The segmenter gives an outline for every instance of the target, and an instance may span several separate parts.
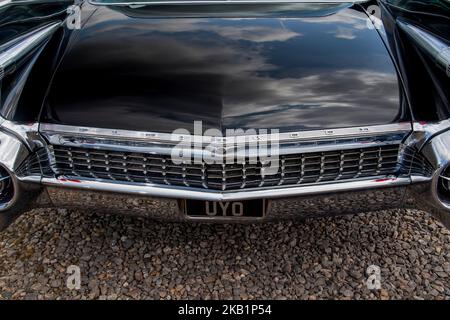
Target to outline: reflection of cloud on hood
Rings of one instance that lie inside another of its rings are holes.
[[[367,15],[361,12],[353,10],[349,11],[342,11],[338,14],[334,14],[318,17],[288,18],[276,18],[280,24],[279,29],[272,26],[256,26],[246,25],[245,21],[253,20],[258,18],[215,18],[215,21],[234,21],[235,25],[220,25],[209,23],[208,19],[200,18],[181,18],[177,19],[176,23],[152,23],[152,19],[134,19],[132,23],[138,27],[141,26],[143,30],[170,33],[196,32],[204,30],[209,32],[213,32],[221,36],[235,40],[245,40],[259,42],[285,41],[295,37],[301,36],[304,34],[286,28],[284,21],[300,21],[304,23],[314,23],[327,24],[331,25],[331,30],[327,31],[333,34],[339,39],[355,39],[358,35],[358,31],[363,31],[367,29]],[[114,28],[114,24],[108,23],[118,19],[124,20],[124,14],[113,10],[109,10],[93,16],[88,25],[98,25],[98,22],[110,24],[109,29],[104,29],[105,33],[112,30],[110,28]]]
[[[352,11],[350,15],[348,12],[343,12],[340,14],[336,14],[324,17],[318,18],[310,18],[302,20],[307,23],[313,23],[330,24],[333,26],[331,31],[328,32],[334,34],[336,38],[341,39],[347,39],[351,40],[356,38],[359,34],[359,31],[364,31],[368,29],[367,24],[368,19],[367,15],[361,12]]]
[[[303,19],[304,22],[313,23],[319,23],[323,24],[323,23],[339,25],[344,25],[351,26],[356,29],[361,30],[368,28],[366,23],[368,18],[366,14],[353,10],[350,11],[343,11],[338,14],[335,14],[318,18],[309,18]]]
[[[359,119],[362,124],[372,124],[383,123],[388,115],[392,116],[391,122],[395,119],[399,105],[397,78],[395,74],[389,73],[376,72],[369,70],[342,70],[331,74],[323,73],[296,79],[288,78],[275,81],[268,79],[260,79],[245,80],[234,79],[232,83],[233,88],[227,88],[234,96],[224,100],[225,106],[225,123],[245,128],[250,127],[269,128],[274,127],[273,118],[277,118],[277,124],[281,123],[285,126],[301,126],[307,128],[323,122],[323,127],[349,123],[353,119]]]
[[[335,33],[335,37],[341,39],[343,39],[352,40],[356,38],[356,35],[355,35],[353,30],[348,28],[338,27],[336,32]]]
[[[80,68],[85,63],[90,63],[94,61],[102,61],[102,65],[109,66],[114,65],[118,74],[122,73],[131,76],[136,73],[148,72],[149,75],[161,73],[177,75],[190,73],[206,75],[207,74],[237,74],[244,75],[253,71],[267,72],[275,67],[267,62],[261,54],[255,54],[255,50],[248,52],[232,45],[222,45],[220,39],[201,40],[195,45],[187,40],[183,41],[157,33],[145,36],[146,42],[134,41],[139,31],[119,28],[111,32],[105,33],[101,38],[93,37],[78,48],[82,51],[84,46],[89,47],[97,45],[102,47],[102,50],[90,51],[91,59],[84,61],[76,59],[73,63],[69,63],[68,67]],[[126,65],[119,62],[126,57]],[[86,66],[86,68],[96,68],[96,66]]]
[[[376,31],[365,29],[365,20],[360,12],[350,9],[334,15],[320,18],[288,19],[268,18],[255,19],[185,18],[174,21],[170,19],[132,19],[105,9],[100,14],[96,14],[78,34],[58,70],[54,83],[60,99],[52,104],[59,110],[79,110],[80,123],[102,119],[101,114],[110,110],[118,127],[128,122],[134,129],[148,126],[149,119],[157,120],[155,126],[166,131],[175,126],[179,127],[196,120],[202,120],[212,125],[223,123],[224,128],[318,128],[355,126],[387,123],[395,120],[400,107],[397,77],[389,56]],[[80,78],[90,91],[73,97],[70,93]],[[97,114],[94,119],[81,120],[91,114]],[[76,111],[63,111],[70,116]]]
[[[227,38],[233,40],[246,40],[260,43],[264,42],[283,41],[302,35],[301,33],[296,32],[286,29],[281,23],[277,29],[273,26],[265,26],[261,25],[257,26],[244,24],[238,22],[245,22],[245,19],[235,19],[236,23],[235,25],[220,25],[208,23],[208,20],[200,19],[192,19],[186,20],[182,19],[173,24],[168,23],[163,25],[146,24],[146,29],[149,31],[155,31],[167,33],[180,33],[206,31],[214,33],[224,38]]]
[[[273,70],[274,66],[268,63],[263,55],[257,53],[263,48],[257,44],[273,42],[283,42],[302,35],[301,33],[292,31],[281,23],[275,23],[268,25],[262,24],[248,23],[247,19],[233,19],[233,24],[227,24],[230,19],[203,19],[199,18],[177,19],[176,23],[161,23],[160,19],[136,19],[132,21],[124,20],[120,13],[113,11],[108,11],[99,15],[94,15],[83,31],[86,35],[80,48],[93,45],[101,46],[103,50],[91,52],[92,55],[99,55],[98,59],[114,65],[121,57],[128,57],[127,72],[132,73],[136,61],[136,68],[149,68],[149,73],[155,70],[166,70],[165,72],[183,73],[188,72],[207,74],[229,73],[240,74],[251,71],[266,72]],[[247,41],[253,44],[248,46],[248,50],[243,50],[246,44],[240,44],[239,41]],[[142,62],[139,66],[139,61],[146,61],[146,67]],[[141,41],[136,39],[146,39]],[[212,63],[215,67],[211,68]]]
[[[209,30],[213,31],[222,36],[235,40],[247,40],[256,42],[260,43],[261,42],[286,41],[294,37],[296,37],[303,35],[283,28],[277,29],[272,28],[274,27],[242,27],[238,28],[234,27],[217,27],[217,26]]]
[[[288,29],[282,23],[283,19],[279,19],[280,23],[278,27],[261,25],[257,26],[245,24],[249,19],[214,19],[215,23],[211,23],[208,19],[196,18],[182,19],[177,19],[176,23],[156,23],[151,19],[135,19],[132,23],[134,29],[139,29],[143,32],[176,33],[186,33],[203,31],[212,32],[222,37],[234,40],[247,40],[262,43],[262,42],[285,41],[298,36],[302,36],[302,34]],[[110,11],[93,17],[87,27],[94,25],[102,32],[117,32],[124,27],[114,23],[116,19],[124,18],[119,12]],[[234,25],[218,25],[216,21],[234,21]]]

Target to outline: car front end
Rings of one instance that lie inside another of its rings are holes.
[[[0,57],[2,88],[2,116],[0,120],[0,228],[6,227],[22,213],[33,208],[52,207],[132,214],[168,221],[252,222],[358,213],[396,208],[416,208],[429,212],[450,228],[450,121],[443,112],[437,117],[423,117],[411,101],[407,83],[388,43],[386,29],[377,28],[364,5],[367,1],[318,3],[311,1],[201,3],[106,4],[100,1],[81,5],[81,26],[72,30],[62,21],[50,21],[3,45]],[[446,43],[438,38],[420,37],[423,52],[435,48],[445,62]],[[408,37],[416,36],[414,27],[404,20],[398,27]]]

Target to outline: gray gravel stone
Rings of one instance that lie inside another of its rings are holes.
[[[6,231],[0,234],[0,299],[275,299],[450,299],[450,232],[423,212],[408,210],[396,210],[352,216],[250,225],[231,224],[227,225],[159,223],[143,219],[66,210],[36,210],[21,217]],[[80,291],[66,288],[67,268],[72,265],[80,266],[82,279]],[[381,290],[369,290],[366,285],[367,267],[375,265],[381,269]]]

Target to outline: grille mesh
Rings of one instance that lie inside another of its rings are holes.
[[[266,165],[260,162],[252,164],[247,160],[244,164],[174,164],[168,156],[128,152],[122,152],[62,146],[53,146],[54,157],[55,161],[53,169],[59,175],[129,182],[162,184],[195,187],[217,190],[230,190],[256,187],[283,186],[346,180],[368,177],[376,177],[385,176],[397,173],[399,169],[399,144],[373,147],[332,151],[286,155],[280,156],[279,169],[277,173],[272,175],[263,174]]]

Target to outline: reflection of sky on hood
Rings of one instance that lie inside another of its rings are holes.
[[[120,110],[138,115],[144,109],[160,120],[185,121],[190,110],[196,117],[220,117],[224,127],[297,127],[308,128],[379,124],[394,121],[399,109],[397,76],[384,47],[376,32],[367,28],[365,14],[350,9],[327,17],[298,19],[289,18],[177,19],[133,19],[102,7],[89,21],[64,62],[61,72],[87,73],[86,85],[100,83],[105,87],[114,87],[115,91],[102,98],[102,88],[98,89],[96,106],[90,106],[91,111],[107,109],[106,103],[114,100]],[[161,84],[182,83],[186,78],[186,88],[174,88],[169,96],[154,88]],[[143,89],[137,92],[123,81],[139,82],[138,88],[148,83],[148,93]],[[82,106],[75,101],[78,109]],[[146,97],[137,98],[139,94]]]
[[[262,79],[251,79],[260,82],[256,85],[249,83],[248,79],[233,82],[235,88],[227,90],[233,92],[234,96],[228,102],[226,98],[224,102],[227,107],[224,116],[224,126],[271,128],[276,127],[278,123],[282,123],[285,128],[293,128],[297,127],[313,129],[320,127],[344,127],[356,119],[362,124],[380,124],[387,120],[387,116],[395,116],[398,104],[398,98],[396,84],[397,78],[391,74],[380,72],[376,73],[350,69],[336,72],[332,74],[326,73],[319,73],[299,79],[285,78],[275,82]],[[276,123],[272,120],[276,118]]]
[[[242,51],[255,50],[269,62],[278,65],[289,67],[316,66],[323,68],[335,68],[340,67],[348,69],[358,68],[377,69],[383,69],[388,72],[392,72],[392,64],[386,62],[386,51],[377,38],[376,32],[367,28],[367,15],[351,10],[346,10],[341,13],[319,18],[307,18],[303,19],[283,18],[276,19],[266,18],[255,19],[251,18],[207,19],[198,18],[192,19],[176,19],[176,23],[169,19],[163,23],[158,19],[138,19],[123,21],[124,16],[117,12],[109,10],[93,16],[89,23],[91,36],[95,40],[100,35],[105,36],[120,37],[122,41],[130,40],[130,44],[136,43],[132,37],[159,35],[187,43],[204,39],[204,43],[212,43],[226,50],[225,46]],[[278,69],[278,72],[287,68],[270,68],[271,70]],[[359,40],[351,45],[348,41]],[[131,23],[129,27],[124,22]],[[334,59],[329,59],[331,53]]]

